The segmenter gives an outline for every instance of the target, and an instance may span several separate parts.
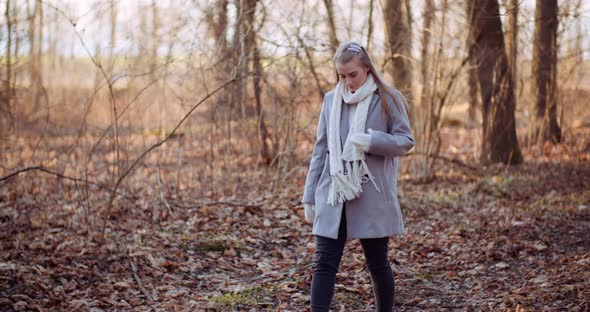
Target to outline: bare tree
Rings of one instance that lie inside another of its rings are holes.
[[[371,52],[371,41],[373,33],[373,18],[374,4],[374,0],[370,0],[369,3],[369,10],[368,23],[368,29],[366,43],[366,49]]]
[[[253,81],[253,86],[256,104],[257,130],[257,135],[260,148],[259,150],[259,154],[265,164],[270,164],[272,160],[272,156],[268,144],[267,140],[269,136],[267,127],[265,123],[264,114],[261,101],[261,78],[263,74],[262,69],[260,52],[256,40],[257,35],[255,26],[256,8],[258,0],[247,0],[245,3],[245,35],[245,51],[246,55],[250,55],[252,52],[252,58],[255,75]]]
[[[36,25],[38,6],[40,6],[40,2],[34,2],[34,6],[32,8],[29,0],[27,0],[26,4],[27,8],[27,18],[29,22],[28,36],[29,40],[29,59],[28,68],[30,80],[32,84],[31,87],[35,96],[38,92],[37,90],[38,73],[36,53],[37,49],[36,48],[37,41],[36,30]],[[37,100],[36,96],[33,105],[32,111],[38,111],[39,102]]]
[[[218,0],[212,8],[206,11],[205,15],[209,25],[213,37],[216,41],[216,46],[217,50],[222,52],[222,55],[227,49],[226,28],[228,27],[227,14],[227,8],[230,0]]]
[[[227,60],[231,57],[231,51],[229,48],[227,37],[228,19],[228,10],[229,0],[218,0],[205,10],[205,18],[207,22],[209,33],[215,41],[214,49],[216,52],[214,56],[215,63],[212,69],[216,82],[220,84],[227,80],[231,74],[231,67],[233,64]],[[216,104],[209,110],[210,119],[211,123],[210,127],[209,144],[209,155],[208,164],[209,168],[208,183],[211,190],[216,189],[216,181],[213,168],[214,164],[216,146],[221,143],[216,138],[219,131],[224,129],[220,125],[220,121],[225,120],[229,125],[229,106],[231,93],[227,92],[220,92],[215,99]],[[224,162],[224,168],[228,167]],[[225,157],[221,158],[225,161]],[[227,134],[229,137],[229,130]]]
[[[477,66],[476,62],[472,62],[470,57],[470,65],[468,69],[468,89],[469,97],[468,118],[470,123],[474,124],[476,120],[476,113],[480,102],[478,96],[478,81]]]
[[[48,52],[51,61],[50,68],[51,73],[57,69],[57,63],[59,60],[58,43],[61,38],[59,26],[60,25],[59,20],[60,18],[58,10],[53,10],[52,20],[53,28],[50,33],[51,35],[51,39],[49,43]]]
[[[394,86],[399,90],[412,102],[412,74],[411,43],[412,41],[409,22],[410,18],[407,4],[401,0],[383,0],[382,4],[385,29],[385,42],[388,49],[386,62],[391,62],[389,68],[394,82]],[[411,117],[413,109],[410,106],[409,114]]]
[[[215,65],[213,69],[217,81],[221,83],[227,79],[231,72],[232,63],[227,61],[230,56],[231,52],[228,45],[227,36],[228,19],[227,19],[229,0],[217,0],[213,6],[206,10],[205,15],[211,35],[214,39],[216,43],[214,47],[216,54]],[[225,108],[230,98],[222,91],[216,100],[217,102],[216,109],[211,110],[212,116],[212,120],[216,120],[215,114],[222,111],[226,111],[219,108]]]
[[[13,70],[12,73],[13,77],[12,78],[12,88],[11,92],[12,96],[12,101],[11,112],[13,112],[13,108],[17,106],[18,99],[16,95],[17,74],[17,70]],[[14,51],[13,53],[15,62],[17,62],[19,58],[20,46],[20,39],[15,35],[14,45]],[[12,24],[14,30],[16,35],[16,29],[18,29],[18,13],[16,5],[12,5],[12,11],[13,9],[12,15],[13,19]]]
[[[579,64],[583,64],[584,60],[584,54],[582,46],[583,46],[582,41],[583,36],[582,25],[582,20],[581,18],[577,18],[576,22],[575,41],[574,39],[575,42],[573,50],[575,51],[576,58],[576,62]]]
[[[137,9],[139,16],[139,28],[138,43],[137,41],[138,47],[138,56],[136,59],[136,63],[134,67],[138,68],[144,65],[144,61],[147,54],[148,47],[147,44],[149,40],[148,31],[148,27],[147,23],[148,23],[147,10],[144,4],[139,4]]]
[[[485,163],[489,161],[515,164],[522,163],[523,159],[518,143],[514,114],[515,106],[515,96],[513,83],[508,64],[497,0],[469,0],[468,6],[471,42],[473,44],[469,47],[470,55],[478,62],[478,77],[483,107],[483,128],[481,161]]]
[[[44,35],[43,33],[44,25],[44,21],[43,4],[37,1],[35,5],[36,11],[37,20],[38,24],[34,27],[37,29],[37,39],[35,55],[36,77],[36,83],[37,85],[35,95],[35,107],[38,107],[43,93],[43,65],[42,63]]]
[[[422,84],[420,91],[420,100],[414,107],[414,111],[412,125],[418,139],[416,150],[421,152],[412,159],[412,163],[415,175],[426,175],[428,172],[428,159],[427,155],[432,145],[431,135],[432,133],[430,123],[432,120],[430,115],[433,109],[431,105],[434,101],[432,99],[433,93],[433,82],[431,50],[431,40],[433,32],[433,28],[432,24],[435,17],[435,8],[433,0],[426,0],[424,4],[422,15],[423,21],[421,37],[420,60],[420,77]]]
[[[557,36],[558,20],[557,16],[558,10],[557,0],[537,0],[536,4],[535,23],[535,35],[533,49],[533,61],[532,72],[534,81],[532,90],[535,97],[535,103],[531,117],[531,123],[530,136],[532,142],[548,141],[561,142],[561,130],[557,122],[557,86],[556,82],[557,74]]]
[[[7,30],[7,34],[5,56],[5,65],[6,75],[3,87],[0,91],[0,138],[4,142],[4,137],[9,131],[11,115],[11,100],[13,96],[11,83],[12,73],[12,62],[11,58],[12,54],[12,28],[11,5],[10,0],[6,0],[5,14]],[[0,146],[0,156],[2,151]],[[0,145],[4,145],[1,142]]]
[[[109,57],[108,65],[107,69],[107,73],[111,78],[113,74],[114,62],[113,56],[116,37],[117,12],[116,4],[115,0],[110,0],[110,30],[111,30],[110,34]]]
[[[476,113],[479,106],[480,108],[480,102],[478,96],[478,76],[477,61],[474,55],[469,54],[469,66],[467,72],[468,97],[469,101],[468,105],[468,118],[469,122],[473,125],[476,121]],[[467,47],[473,47],[473,40],[472,35],[468,34],[466,39],[466,43]],[[467,16],[469,19],[470,9],[469,0],[467,0],[464,7],[465,7]]]
[[[337,36],[334,18],[333,5],[333,1],[331,0],[324,0],[324,2],[326,9],[328,17],[329,29],[330,47],[333,56],[336,52],[338,45],[339,47],[339,42]]]
[[[5,94],[6,100],[2,102],[2,106],[6,105],[6,107],[2,107],[2,111],[10,112],[9,106],[10,107],[9,103],[11,95],[10,92],[11,88],[12,68],[11,69],[12,62],[11,58],[12,54],[12,28],[11,5],[11,0],[6,1],[5,13],[7,33],[6,44],[5,57],[5,61],[6,77],[4,81],[4,87],[3,94]]]
[[[435,11],[434,0],[426,0],[423,10],[423,26],[421,42],[421,76],[423,84],[421,92],[420,101],[421,105],[426,105],[427,100],[431,91],[430,86],[430,81],[429,66],[430,68],[429,48],[431,40],[432,28],[432,24],[434,17]]]
[[[507,12],[508,18],[506,30],[506,45],[507,51],[510,70],[512,77],[514,83],[516,84],[518,80],[517,77],[517,70],[518,48],[518,34],[519,30],[518,21],[519,5],[518,0],[509,0],[504,0]],[[509,5],[508,1],[510,1]]]
[[[404,3],[404,9],[403,13],[406,19],[407,26],[408,30],[408,35],[410,39],[408,43],[410,52],[412,49],[412,37],[413,32],[412,28],[413,24],[413,15],[412,11],[411,0],[405,0]],[[411,56],[411,51],[410,54]]]
[[[159,12],[156,0],[152,0],[151,8],[152,14],[152,23],[150,43],[150,72],[152,79],[155,79],[155,72],[157,67],[158,61],[157,56],[158,58],[159,34],[160,23],[159,18]]]
[[[235,64],[235,69],[231,72],[241,75],[247,71],[247,59],[244,51],[243,32],[244,25],[243,21],[244,15],[244,9],[243,0],[234,0],[234,4],[236,8],[236,15],[234,25],[233,36],[231,46],[233,53],[232,63]],[[232,94],[232,98],[230,101],[230,112],[229,120],[233,119],[234,109],[239,109],[241,118],[245,118],[245,99],[246,81],[243,80],[233,86]]]

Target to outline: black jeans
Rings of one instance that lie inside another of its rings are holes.
[[[347,237],[345,208],[344,206],[337,239],[333,239],[316,235],[316,261],[313,274],[311,289],[311,312],[328,311],[333,297],[337,270],[339,266]],[[377,311],[393,311],[394,301],[394,276],[387,255],[389,237],[366,239],[360,240],[364,253],[367,264],[368,270],[371,276]]]

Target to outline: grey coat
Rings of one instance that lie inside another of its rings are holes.
[[[382,111],[380,94],[376,90],[369,107],[365,132],[370,128],[374,130],[371,135],[370,145],[366,155],[367,164],[381,192],[378,192],[371,182],[363,183],[363,194],[358,198],[333,206],[328,203],[328,192],[331,181],[327,139],[327,132],[334,91],[325,94],[319,119],[317,131],[317,137],[314,147],[306,180],[302,203],[315,203],[315,218],[313,224],[312,234],[336,239],[343,207],[346,207],[347,239],[360,238],[375,238],[401,234],[404,228],[401,212],[397,196],[397,184],[399,156],[406,154],[415,144],[409,125],[407,114],[404,108],[400,111],[392,101],[387,101],[392,110],[394,117],[391,121]],[[343,104],[340,119],[340,137],[343,147],[349,131],[348,116],[348,104]],[[405,103],[399,91],[393,90],[399,104],[403,107]]]

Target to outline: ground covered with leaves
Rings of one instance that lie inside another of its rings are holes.
[[[99,234],[106,196],[85,196],[83,185],[40,172],[31,171],[1,182],[0,213],[0,311],[160,311],[241,310],[305,311],[309,303],[309,289],[313,264],[314,240],[310,234],[311,226],[305,222],[300,201],[307,166],[306,157],[301,156],[301,165],[281,183],[279,190],[269,191],[269,183],[274,183],[266,171],[255,166],[245,166],[249,178],[232,187],[233,195],[202,194],[196,185],[176,188],[163,177],[160,187],[141,184],[141,179],[122,188],[125,198],[120,198],[108,221],[103,242]],[[526,163],[520,166],[476,166],[468,151],[446,146],[447,155],[472,167],[437,159],[433,173],[420,179],[403,173],[399,179],[400,197],[407,232],[390,240],[390,258],[395,273],[396,311],[558,311],[589,311],[590,302],[590,133],[582,129],[562,145],[549,145],[524,149]],[[374,307],[370,279],[358,241],[348,241],[338,276],[333,309],[345,311],[371,311]],[[169,156],[162,172],[183,172],[184,163],[176,163]],[[186,141],[171,142],[170,150]],[[153,174],[147,166],[140,171]],[[97,193],[102,191],[91,187],[90,192]],[[447,135],[459,136],[451,130]]]

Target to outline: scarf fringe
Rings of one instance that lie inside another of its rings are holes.
[[[364,178],[365,174],[368,176],[371,181],[378,192],[381,192],[375,181],[375,179],[372,173],[371,173],[365,160],[362,160],[361,162],[362,166],[361,177]],[[364,183],[368,181],[365,179],[361,182]]]
[[[345,162],[348,174],[344,174],[343,172],[339,172],[332,176],[332,182],[329,187],[328,200],[330,204],[334,206],[337,203],[342,203],[345,201],[351,200],[358,197],[363,193],[362,184],[371,180],[377,191],[380,192],[373,175],[370,171],[364,159],[359,161]],[[367,175],[368,179],[364,176]]]

